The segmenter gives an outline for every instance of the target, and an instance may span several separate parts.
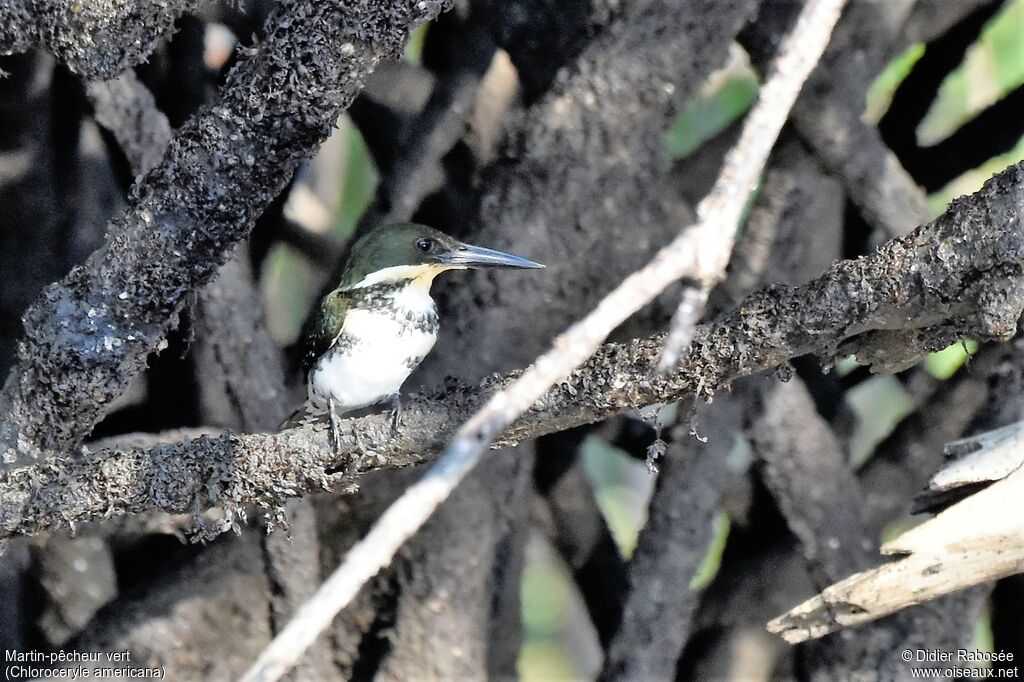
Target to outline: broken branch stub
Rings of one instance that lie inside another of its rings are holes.
[[[860,625],[947,594],[1024,571],[1024,515],[1019,513],[1020,501],[1024,495],[1024,450],[1020,446],[1021,424],[1011,426],[958,442],[958,446],[968,442],[980,449],[951,464],[933,477],[925,494],[951,490],[959,486],[969,487],[985,481],[994,482],[884,545],[881,552],[903,558],[851,576],[836,583],[768,623],[768,629],[794,644],[821,637],[841,629]]]

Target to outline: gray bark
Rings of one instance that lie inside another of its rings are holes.
[[[568,379],[547,394],[496,443],[500,446],[611,416],[635,406],[676,399],[689,394],[709,397],[737,377],[775,367],[800,354],[816,353],[828,359],[852,353],[881,370],[900,369],[962,337],[1002,340],[1013,336],[1024,302],[1024,236],[1019,233],[1019,216],[1024,203],[1024,163],[996,175],[977,195],[954,203],[944,215],[902,239],[893,240],[868,257],[836,263],[822,275],[801,287],[776,286],[751,295],[738,308],[697,329],[691,353],[678,375],[655,376],[652,365],[660,351],[661,336],[619,345],[610,343]],[[0,524],[6,534],[32,534],[51,527],[113,515],[158,509],[175,512],[190,511],[198,498],[200,506],[222,505],[232,512],[250,504],[271,508],[287,497],[330,486],[339,467],[322,429],[307,427],[274,434],[204,436],[178,443],[110,449],[104,455],[77,462],[66,460],[41,463],[12,472],[0,485]],[[392,436],[387,415],[365,416],[343,427],[342,450],[373,455],[359,458],[362,471],[418,463],[440,450],[452,432],[506,378],[485,380],[477,389],[450,388],[439,397],[410,404],[397,437]],[[74,489],[76,495],[35,495],[32,490]]]

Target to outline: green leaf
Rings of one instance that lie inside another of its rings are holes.
[[[672,159],[679,160],[691,154],[705,142],[715,136],[750,109],[755,99],[759,84],[746,56],[739,48],[734,48],[734,57],[726,67],[712,75],[707,84],[679,113],[667,134],[668,149]]]

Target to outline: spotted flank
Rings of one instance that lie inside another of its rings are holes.
[[[313,361],[308,374],[308,402],[325,412],[333,399],[336,413],[341,414],[381,402],[398,393],[405,380],[431,350],[437,338],[439,323],[433,299],[429,296],[429,288],[413,279],[375,283],[346,292],[350,299],[344,319],[332,344]]]

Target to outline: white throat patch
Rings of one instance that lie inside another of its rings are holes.
[[[382,283],[410,280],[414,286],[419,285],[426,285],[428,288],[435,276],[448,269],[454,269],[436,265],[419,264],[421,265],[404,265],[388,267],[371,273],[352,286],[353,289],[363,288]]]

